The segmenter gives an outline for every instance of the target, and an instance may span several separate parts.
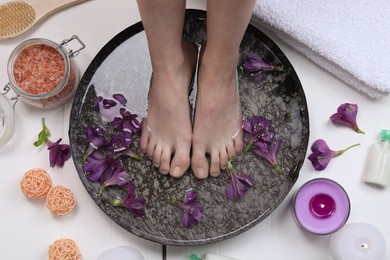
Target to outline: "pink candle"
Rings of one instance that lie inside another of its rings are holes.
[[[348,196],[343,188],[337,183],[329,179],[323,178],[318,178],[307,182],[296,193],[293,198],[293,212],[296,222],[304,229],[312,233],[322,235],[334,233],[342,227],[346,222],[349,216],[350,208],[350,202]]]

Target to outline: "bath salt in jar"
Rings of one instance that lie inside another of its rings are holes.
[[[29,39],[23,42],[14,49],[9,58],[8,63],[8,76],[10,81],[8,84],[17,94],[21,100],[33,106],[44,109],[52,109],[63,105],[73,97],[79,81],[79,72],[72,58],[78,55],[81,50],[85,48],[85,44],[75,35],[59,44],[49,40],[40,38]],[[77,40],[81,47],[75,51],[66,49],[66,45],[73,40]]]

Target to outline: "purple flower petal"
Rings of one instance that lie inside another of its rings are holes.
[[[147,200],[143,197],[135,197],[135,187],[134,183],[130,182],[128,185],[128,194],[126,199],[122,201],[122,205],[121,206],[126,208],[134,217],[139,217],[144,215],[145,213],[144,207]]]
[[[121,117],[115,117],[113,121],[112,122],[113,128],[118,131],[124,131],[132,133],[135,133],[141,130],[141,123],[138,119],[137,115],[132,113],[124,108],[121,108],[120,111]]]
[[[109,99],[103,99],[102,104],[103,104],[103,108],[105,109],[109,109],[115,107],[117,104],[117,102],[113,100]]]
[[[198,193],[197,192],[193,190],[190,190],[185,193],[183,201],[185,204],[189,204],[195,201],[196,201]]]
[[[99,104],[103,101],[103,97],[101,96],[99,96],[95,98],[93,102],[94,108],[95,110],[99,111],[100,109],[100,108]]]
[[[123,94],[117,93],[118,94],[113,94],[113,98],[119,102],[120,104],[124,106],[127,102],[127,100],[124,96]]]
[[[281,144],[281,140],[275,137],[274,137],[272,141],[268,144],[264,142],[258,142],[254,143],[254,144],[251,151],[258,156],[266,160],[272,164],[278,170],[280,166],[278,164],[276,158],[278,152]]]
[[[112,176],[105,181],[102,185],[100,191],[101,193],[103,190],[103,189],[109,186],[117,185],[118,186],[123,186],[127,184],[131,181],[131,179],[127,171],[122,168],[119,164],[116,164],[114,169],[112,173]]]
[[[245,139],[249,139],[248,142],[245,152],[248,152],[251,148],[255,142],[270,142],[275,134],[274,130],[271,129],[271,127],[272,121],[265,118],[261,116],[256,116],[256,115],[248,119],[245,119],[243,123],[243,129],[247,137],[248,135],[250,136]]]
[[[99,182],[103,183],[112,176],[114,170],[118,167],[119,162],[112,157],[114,156],[106,155],[100,150],[96,150],[88,157],[87,161],[83,167],[83,169],[88,179],[94,182]]]

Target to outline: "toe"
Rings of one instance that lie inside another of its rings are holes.
[[[194,152],[191,159],[191,167],[194,173],[195,177],[199,179],[203,179],[207,178],[208,174],[208,167],[209,167],[207,159],[204,152],[203,153],[199,151],[194,151]]]
[[[225,147],[220,150],[220,169],[225,170],[227,166],[229,159],[228,153],[226,148]]]
[[[216,177],[220,175],[220,154],[218,150],[215,149],[211,151],[211,155],[210,170],[210,175],[214,177]]]
[[[173,177],[178,178],[182,176],[188,168],[190,164],[190,160],[189,153],[190,153],[189,148],[188,148],[183,145],[184,146],[178,146],[176,150],[173,158],[171,162],[171,166],[170,175]]]
[[[150,139],[146,149],[146,152],[149,158],[149,159],[153,160],[154,153],[156,145],[157,144],[153,141],[155,140]]]
[[[244,131],[240,130],[237,135],[233,138],[233,142],[235,151],[238,153],[242,151],[244,146],[243,141],[243,132]]]
[[[154,151],[153,158],[153,165],[158,168],[160,167],[161,161],[162,151],[162,147],[158,145],[157,145]]]
[[[146,153],[147,149],[147,147],[149,139],[150,132],[147,129],[146,124],[147,126],[147,122],[146,118],[144,119],[142,124],[146,127],[142,127],[140,142],[140,148],[143,153]]]
[[[160,173],[164,174],[164,175],[169,173],[170,169],[170,164],[172,153],[170,148],[168,147],[164,147],[166,148],[163,148],[161,156],[160,168],[159,169]]]
[[[226,147],[226,148],[228,156],[228,160],[232,160],[235,159],[235,158],[237,154],[237,152],[234,146],[234,143],[233,142],[229,143]]]

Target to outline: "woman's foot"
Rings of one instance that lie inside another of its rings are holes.
[[[225,169],[229,160],[234,158],[243,148],[242,116],[241,113],[240,100],[237,87],[237,81],[236,62],[229,61],[226,66],[216,61],[218,60],[213,58],[207,60],[203,59],[199,67],[198,88],[196,103],[195,116],[193,131],[192,150],[191,167],[196,177],[201,179],[206,178],[210,174],[212,176],[218,176],[221,170]],[[206,154],[210,155],[210,166],[206,155]],[[238,60],[238,53],[237,58],[232,61]]]
[[[165,174],[169,174],[174,177],[181,177],[189,167],[190,163],[190,153],[192,134],[189,106],[189,87],[192,80],[197,58],[197,54],[193,47],[188,43],[183,41],[181,51],[171,59],[162,63],[153,65],[153,75],[148,97],[148,113],[147,117],[143,122],[143,126],[140,144],[142,150],[153,161],[153,165],[159,169],[160,173]]]

